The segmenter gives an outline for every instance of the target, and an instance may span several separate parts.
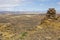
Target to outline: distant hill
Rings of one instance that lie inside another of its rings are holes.
[[[15,11],[1,11],[0,14],[42,14],[40,12],[28,11],[19,11],[13,12]]]
[[[0,11],[0,14],[46,14],[46,12],[45,11],[39,12],[41,11]],[[60,14],[60,12],[57,12],[57,14]]]

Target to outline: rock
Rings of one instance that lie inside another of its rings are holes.
[[[49,8],[48,12],[47,10],[46,18],[50,19],[54,19],[56,16],[56,10],[53,8]]]

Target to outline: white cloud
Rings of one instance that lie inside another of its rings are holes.
[[[41,6],[45,5],[41,3],[40,6]]]
[[[4,8],[0,8],[0,11],[10,11],[14,9],[7,7],[2,7]]]
[[[16,6],[22,6],[23,4],[25,5],[25,4],[32,4],[35,0],[0,0],[0,10],[14,10],[14,7],[16,7]],[[50,1],[50,0],[36,0],[36,1],[45,2],[45,1]],[[41,7],[43,4],[40,4]],[[24,3],[26,3],[24,4]]]
[[[24,1],[26,0],[0,0],[0,7],[10,7],[17,6]]]
[[[15,4],[19,2],[19,0],[0,0],[0,4]]]
[[[37,0],[41,2],[51,1],[52,0]]]
[[[19,4],[2,4],[4,5],[0,5],[0,8],[9,7],[19,6],[17,5]]]
[[[60,2],[57,2],[58,5],[60,5]]]
[[[27,0],[0,0],[0,11],[3,10],[8,10],[6,11],[13,10],[14,10],[14,7],[18,6],[25,1]]]

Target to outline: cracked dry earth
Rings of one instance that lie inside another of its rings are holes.
[[[9,15],[2,17],[0,15],[0,40],[60,40],[60,18],[59,18],[56,20],[49,19],[47,20],[43,20],[45,21],[41,24],[40,25],[41,19],[45,16],[37,15],[10,15],[8,16]]]

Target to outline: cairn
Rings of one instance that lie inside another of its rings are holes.
[[[49,8],[49,10],[47,12],[46,17],[45,15],[44,19],[41,20],[41,24],[45,22],[46,21],[53,21],[57,19],[56,16],[56,12],[55,8]]]
[[[56,10],[53,8],[49,8],[48,12],[47,10],[46,18],[49,19],[55,19],[56,17]]]

